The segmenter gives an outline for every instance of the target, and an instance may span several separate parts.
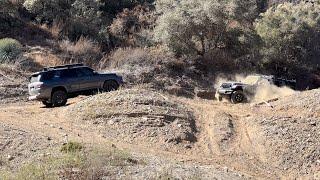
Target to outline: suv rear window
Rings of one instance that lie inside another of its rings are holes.
[[[61,76],[61,71],[47,71],[49,72],[45,72],[41,73],[41,77],[40,80],[43,81],[48,81],[56,78],[60,78]]]
[[[41,77],[41,81],[45,81],[50,80],[54,77],[54,72],[50,71],[49,72],[43,73],[42,73]]]
[[[32,75],[30,78],[30,83],[39,82],[40,78],[41,75],[39,74],[35,74],[37,75]]]

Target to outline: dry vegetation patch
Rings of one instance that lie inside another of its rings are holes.
[[[168,97],[152,90],[141,88],[134,88],[114,92],[96,95],[76,104],[76,105],[69,108],[70,118],[89,122],[101,127],[105,136],[116,138],[120,138],[128,142],[140,142],[140,140],[154,144],[163,145],[184,144],[196,141],[195,135],[196,131],[195,126],[195,120],[192,114],[184,105],[174,101]]]
[[[97,42],[81,36],[78,41],[74,42],[70,42],[69,40],[64,40],[60,42],[59,43],[59,47],[63,52],[65,56],[66,57],[62,57],[64,63],[85,63],[85,64],[90,66],[94,66],[98,65],[99,62],[102,57],[102,52]]]
[[[0,103],[10,102],[25,99],[25,95],[27,94],[27,82],[26,73],[19,70],[17,66],[13,65],[4,64],[0,64]]]

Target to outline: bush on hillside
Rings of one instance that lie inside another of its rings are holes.
[[[119,40],[118,44],[124,46],[142,46],[142,47],[151,45],[151,38],[148,34],[149,31],[153,26],[156,20],[156,15],[154,15],[152,9],[148,6],[144,6],[138,5],[131,10],[127,9],[117,15],[117,16],[113,21],[109,28],[111,34]]]
[[[25,0],[25,1],[23,5],[26,10],[34,15],[37,21],[41,23],[51,23],[55,20],[65,20],[69,13],[70,5],[71,7],[70,1],[66,0]]]
[[[3,38],[5,39],[0,39],[0,63],[9,63],[16,60],[16,58],[17,58],[21,55],[22,51],[22,46],[19,41],[18,41],[14,39],[8,38]]]
[[[264,57],[263,65],[265,66],[282,74],[286,71],[296,71],[290,74],[295,74],[303,68],[307,69],[318,66],[320,65],[320,36],[319,32],[320,28],[320,4],[303,2],[298,4],[289,3],[285,3],[273,8],[269,9],[266,13],[262,14],[262,19],[258,20],[256,27],[257,34],[263,39],[264,46],[261,51],[261,52]]]
[[[146,79],[147,75],[149,78],[150,74],[156,75],[158,72],[155,70],[164,64],[168,64],[169,62],[178,61],[172,54],[167,53],[160,49],[152,48],[119,48],[113,52],[101,62],[101,68],[107,68],[116,70],[124,76],[127,82],[136,83],[144,83],[149,80]],[[167,71],[171,71],[168,67]],[[167,73],[163,71],[162,73]]]
[[[158,0],[159,2],[156,7],[158,13],[162,14],[159,18],[154,32],[155,40],[166,45],[171,51],[178,55],[198,55],[203,56],[207,53],[219,49],[224,50],[228,50],[230,54],[234,57],[240,56],[248,52],[252,48],[249,48],[255,45],[246,42],[251,42],[249,34],[245,28],[240,26],[241,22],[239,19],[247,19],[246,21],[250,20],[256,13],[257,4],[252,1],[252,3],[241,4],[239,0],[235,0],[228,2],[216,0],[201,0],[197,1],[189,0],[184,0],[178,1],[172,4],[170,0]],[[247,6],[246,12],[252,9],[253,13],[236,13],[239,12],[244,12],[242,6]],[[229,7],[233,4],[233,8]],[[237,16],[237,20],[233,18]]]

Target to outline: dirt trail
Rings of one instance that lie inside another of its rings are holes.
[[[267,164],[262,162],[260,158],[259,149],[263,152],[263,147],[253,148],[254,144],[252,143],[250,135],[248,133],[249,126],[242,120],[252,113],[249,105],[231,105],[228,103],[220,103],[216,102],[199,100],[200,101],[189,100],[185,100],[193,109],[199,120],[197,126],[201,128],[201,132],[198,137],[199,139],[195,149],[202,153],[206,154],[207,157],[213,158],[220,164],[233,168],[238,171],[245,172],[252,175],[257,178],[274,178],[278,175],[270,169]],[[254,127],[250,127],[251,131],[255,130]],[[241,110],[241,113],[238,111]]]
[[[119,148],[128,150],[134,152],[155,155],[175,160],[181,162],[191,162],[211,165],[215,164],[217,168],[223,169],[227,167],[231,170],[239,171],[247,176],[255,176],[266,177],[266,174],[261,174],[250,169],[239,168],[245,164],[241,163],[231,163],[235,160],[231,159],[227,160],[229,157],[228,153],[223,154],[213,149],[213,145],[210,144],[212,136],[205,135],[208,131],[206,121],[199,120],[199,139],[194,148],[187,151],[183,150],[179,152],[166,151],[148,146],[149,145],[142,142],[138,144],[129,144],[121,142],[119,139],[109,139],[103,136],[100,132],[95,130],[94,127],[88,127],[88,124],[77,123],[65,118],[66,113],[66,107],[56,108],[44,108],[41,104],[35,102],[27,103],[19,103],[3,105],[0,106],[0,123],[5,124],[16,129],[23,129],[23,130],[43,137],[47,137],[61,143],[65,142],[68,140],[73,140],[84,143],[88,145],[99,144],[114,144]],[[191,103],[189,104],[193,109],[197,109],[198,114],[203,114],[203,111],[212,108],[216,107],[211,105],[195,104]],[[77,98],[71,100],[68,106],[71,106],[75,103],[81,101],[81,98]],[[206,107],[204,110],[198,107]],[[214,113],[209,115],[214,115]]]
[[[157,156],[185,163],[199,163],[205,165],[212,165],[223,170],[225,168],[235,172],[239,172],[246,177],[253,177],[261,179],[275,179],[281,177],[286,177],[288,172],[275,166],[268,158],[267,154],[264,139],[261,134],[261,127],[254,123],[248,121],[257,117],[256,113],[263,117],[272,115],[274,110],[269,107],[253,108],[250,104],[232,105],[228,103],[219,103],[214,101],[198,100],[172,97],[178,102],[182,103],[192,110],[196,119],[196,124],[197,130],[196,137],[196,141],[191,148],[171,149],[166,150],[155,147],[150,147],[149,142],[127,143],[119,138],[109,138],[94,124],[79,122],[67,118],[68,108],[73,106],[84,99],[82,96],[71,100],[67,107],[53,108],[43,108],[43,106],[35,102],[8,104],[0,105],[0,124],[4,124],[13,128],[19,129],[52,139],[60,143],[66,142],[68,140],[73,140],[84,143],[88,145],[99,144],[113,144],[119,148],[128,150],[132,152]],[[280,107],[276,110],[282,111]],[[283,112],[283,116],[288,114]]]

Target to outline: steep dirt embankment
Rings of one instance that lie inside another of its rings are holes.
[[[252,111],[256,113],[255,115],[244,119],[247,126],[254,127],[256,129],[247,131],[252,140],[256,142],[259,146],[264,148],[263,153],[260,154],[261,160],[268,163],[279,171],[292,176],[313,176],[314,173],[320,171],[320,100],[320,90],[318,89],[281,98],[280,100],[271,104],[275,108],[265,107],[252,107]],[[250,148],[256,149],[257,145]]]

